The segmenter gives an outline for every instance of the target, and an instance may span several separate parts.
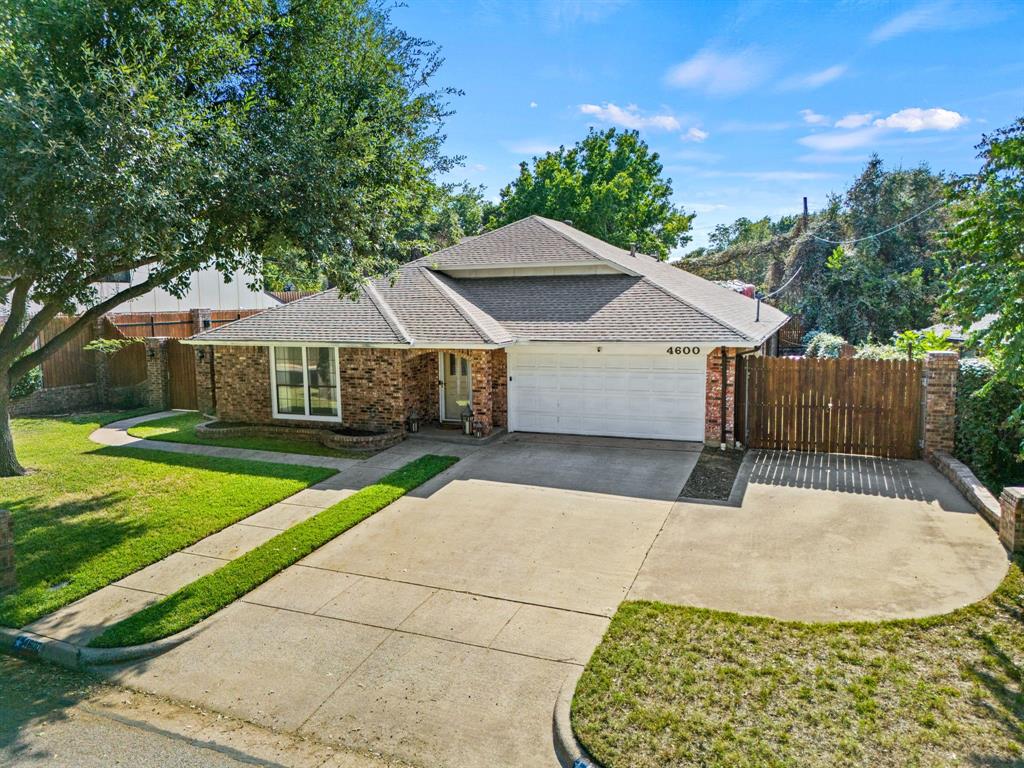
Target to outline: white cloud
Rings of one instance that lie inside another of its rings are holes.
[[[882,129],[875,127],[868,127],[858,130],[850,130],[839,132],[814,134],[800,138],[799,143],[818,151],[831,153],[863,147],[877,141],[883,133]]]
[[[877,113],[871,112],[866,113],[852,113],[847,115],[836,121],[835,127],[839,128],[848,129],[858,128],[867,125],[874,117]]]
[[[679,204],[684,208],[690,210],[696,213],[710,213],[715,211],[728,209],[730,206],[719,203],[710,203],[688,202],[683,201]]]
[[[550,29],[557,29],[579,23],[598,23],[613,14],[626,4],[626,0],[547,0],[540,8],[540,12]]]
[[[919,31],[956,30],[982,26],[1003,18],[1006,14],[1005,9],[994,3],[958,2],[951,0],[927,0],[900,14],[874,29],[869,36],[870,42],[879,43]]]
[[[542,155],[555,151],[559,148],[558,145],[536,139],[526,139],[517,141],[503,142],[503,145],[508,151],[518,155]]]
[[[804,122],[809,125],[820,126],[829,124],[829,119],[827,116],[817,113],[810,109],[804,109],[799,112]]]
[[[634,130],[653,129],[668,131],[678,131],[682,127],[678,119],[670,114],[642,115],[636,105],[628,105],[624,108],[620,107],[613,103],[607,102],[603,105],[587,104],[578,105],[580,113],[594,117],[598,121]]]
[[[534,109],[538,107],[538,103],[535,101],[531,101],[528,106],[532,109]]]
[[[475,163],[469,166],[470,170],[477,172],[482,172],[487,170],[487,165],[480,163]]]
[[[795,76],[787,78],[780,83],[780,88],[784,90],[809,90],[818,88],[843,76],[849,68],[845,65],[834,65],[821,70],[803,75]]]
[[[955,111],[938,108],[925,109],[917,108],[907,108],[894,113],[886,118],[874,120],[874,125],[882,128],[899,129],[909,132],[917,132],[923,130],[935,130],[944,131],[953,130],[967,123],[969,119]]]
[[[774,69],[774,62],[757,48],[752,47],[731,53],[724,53],[705,48],[686,61],[670,69],[665,76],[666,83],[671,86],[701,90],[713,96],[728,96],[745,92],[764,82]]]
[[[696,126],[694,126],[689,128],[685,134],[681,138],[685,141],[691,141],[699,143],[704,141],[711,135],[706,131]]]

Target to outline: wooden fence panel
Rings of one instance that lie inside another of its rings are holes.
[[[145,344],[141,340],[136,343],[129,344],[110,356],[107,363],[109,382],[112,387],[134,386],[145,381],[147,377],[146,352]],[[114,324],[108,318],[104,318],[103,329],[103,337],[110,339],[123,339],[132,338],[125,334]]]
[[[256,309],[243,309],[239,310],[211,310],[211,325],[215,328],[230,322],[257,314],[264,310]]]
[[[155,337],[188,338],[194,334],[192,318],[189,312],[157,312],[153,313],[119,313],[108,316],[127,337]]]
[[[196,379],[195,353],[192,347],[183,344],[174,338],[167,341],[167,356],[169,375],[169,393],[170,407],[174,409],[197,410],[198,406]]]
[[[845,359],[814,359],[758,357],[744,360],[747,373],[746,404],[745,408],[747,441],[751,447],[801,451],[863,454],[914,459],[919,453],[922,383],[922,365],[916,361],[884,361]]]
[[[52,388],[71,385],[90,384],[96,382],[96,352],[84,349],[85,345],[94,340],[94,326],[90,323],[43,362],[42,367],[43,388]],[[40,344],[44,344],[74,323],[78,317],[68,316],[57,316],[43,328],[39,338]]]

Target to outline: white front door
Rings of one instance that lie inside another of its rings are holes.
[[[700,441],[704,440],[706,360],[711,347],[695,345],[614,345],[602,346],[575,344],[512,347],[508,352],[509,388],[509,423],[511,431],[525,431]]]
[[[449,421],[457,421],[461,419],[462,414],[471,401],[471,366],[468,358],[451,352],[441,352],[439,362],[441,369],[442,390],[441,395],[441,419]]]

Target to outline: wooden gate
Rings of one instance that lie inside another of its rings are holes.
[[[747,382],[745,401],[747,444],[752,447],[786,450],[859,454],[903,458],[919,457],[922,386],[922,364],[916,361],[893,361],[757,357],[746,359]]]
[[[172,338],[167,340],[167,355],[169,375],[169,395],[170,407],[175,409],[198,410],[196,378],[195,353],[192,347],[184,345],[177,339]]]

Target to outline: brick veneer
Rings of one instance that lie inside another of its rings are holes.
[[[10,591],[16,587],[16,577],[14,557],[14,546],[13,527],[11,514],[8,510],[0,509],[0,594]]]
[[[926,353],[923,367],[924,387],[924,414],[923,447],[924,458],[928,458],[937,451],[952,453],[954,448],[956,391],[959,366],[959,353],[955,351],[941,351]]]
[[[438,366],[436,350],[343,348],[338,350],[339,374],[343,425],[361,429],[384,430],[404,430],[409,413],[415,408],[424,422],[438,420]],[[273,419],[270,383],[269,354],[267,347],[216,347],[214,354],[216,415],[222,421],[253,423],[293,424],[309,427],[310,421]],[[505,350],[450,350],[469,358],[471,362],[474,416],[484,434],[507,423],[507,367]]]
[[[705,444],[719,446],[722,441],[723,354],[721,348],[717,348],[708,354],[707,365],[705,411]],[[733,446],[735,439],[735,399],[737,390],[736,383],[736,350],[728,347],[725,351],[726,411],[726,445]]]
[[[1024,552],[1024,487],[1005,487],[1000,497],[999,539],[1010,553],[1017,553]]]
[[[200,413],[212,416],[215,412],[216,398],[214,388],[215,375],[214,368],[214,348],[210,346],[194,346],[196,379],[197,407]]]
[[[167,352],[167,338],[145,338],[144,342],[146,349],[146,381],[147,403],[151,408],[164,409],[169,406],[170,398],[170,377]]]

